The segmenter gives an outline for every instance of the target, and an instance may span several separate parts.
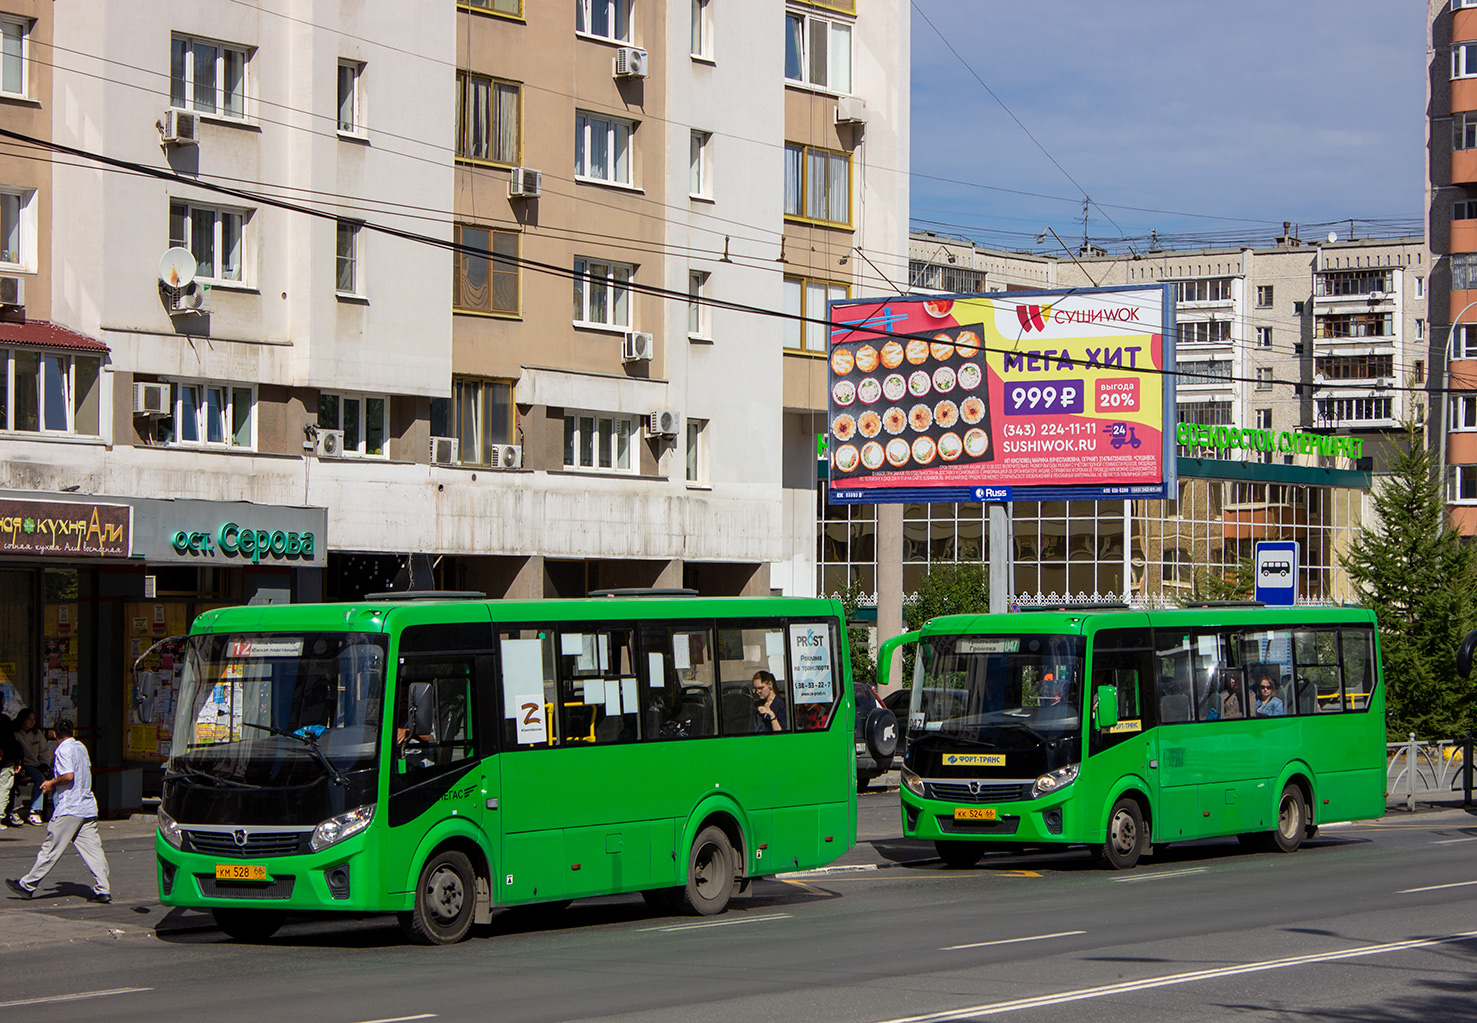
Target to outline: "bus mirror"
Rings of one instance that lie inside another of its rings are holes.
[[[1095,699],[1096,708],[1095,715],[1096,726],[1103,730],[1110,729],[1118,724],[1118,703],[1116,687],[1106,685],[1097,687]]]
[[[1465,678],[1469,676],[1472,665],[1474,650],[1477,646],[1477,630],[1473,630],[1464,637],[1458,649],[1456,659],[1456,669],[1459,676]]]
[[[883,642],[879,649],[877,663],[877,683],[879,687],[887,685],[890,679],[891,660],[894,652],[897,648],[905,643],[917,642],[921,632],[911,632],[899,635]]]

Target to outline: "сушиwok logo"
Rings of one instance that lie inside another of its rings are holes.
[[[1051,315],[1051,305],[1016,305],[1016,311],[1017,317],[1023,330],[1028,332],[1032,330],[1043,331]]]

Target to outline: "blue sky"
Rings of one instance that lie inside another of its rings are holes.
[[[1102,206],[1090,210],[1089,235],[1115,252],[1156,230],[1174,243],[1229,241],[1237,235],[1269,242],[1285,219],[1302,225],[1303,237],[1348,236],[1351,216],[1358,235],[1418,229],[1423,207],[1426,4],[1413,0],[1253,0],[1216,4],[1187,0],[913,0],[912,34],[911,215],[914,229],[961,235],[991,247],[1041,249],[1034,237],[1050,225],[1071,246],[1081,241],[1083,190]],[[990,95],[990,91],[1021,121],[1030,137]]]

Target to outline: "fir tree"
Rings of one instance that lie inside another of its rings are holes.
[[[1379,478],[1373,495],[1377,521],[1360,529],[1342,562],[1360,594],[1362,603],[1376,613],[1380,631],[1390,735],[1400,739],[1410,732],[1429,739],[1456,737],[1472,725],[1469,684],[1457,678],[1454,654],[1463,635],[1472,626],[1477,607],[1477,581],[1472,550],[1449,525],[1434,453],[1424,443],[1424,417],[1419,409],[1405,424],[1404,448],[1391,462],[1389,475]]]

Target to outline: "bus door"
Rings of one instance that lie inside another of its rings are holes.
[[[427,830],[445,817],[460,817],[480,829],[487,804],[496,798],[496,771],[489,758],[497,744],[481,719],[479,694],[491,685],[491,631],[487,622],[407,625],[399,633],[392,710],[392,748],[389,764],[388,820],[394,860],[411,857]],[[398,888],[404,878],[394,871],[384,871],[386,884]]]
[[[1107,789],[1118,778],[1128,775],[1143,778],[1150,788],[1148,795],[1156,808],[1159,804],[1158,771],[1151,767],[1156,755],[1152,733],[1146,731],[1145,708],[1153,690],[1153,665],[1154,651],[1151,632],[1144,615],[1114,616],[1113,627],[1100,629],[1093,635],[1090,648],[1090,680],[1086,703],[1091,740],[1088,752],[1093,762],[1092,775],[1102,779],[1100,786]],[[1117,723],[1108,728],[1098,728],[1091,718],[1094,696],[1102,686],[1112,686],[1116,689],[1119,711]]]
[[[1150,758],[1157,810],[1154,832],[1155,841],[1180,841],[1213,833],[1200,808],[1200,788],[1210,765],[1203,755],[1204,744],[1196,741],[1197,710],[1194,690],[1195,636],[1191,629],[1156,629],[1154,633],[1155,689],[1152,707],[1157,723],[1146,751]]]
[[[498,693],[492,702],[498,714],[502,753],[498,756],[496,829],[501,840],[500,863],[494,870],[493,904],[515,904],[556,897],[565,884],[563,837],[559,812],[559,786],[541,775],[557,767],[551,760],[558,747],[557,688],[555,673],[555,635],[552,628],[500,626],[496,629],[499,671]]]

